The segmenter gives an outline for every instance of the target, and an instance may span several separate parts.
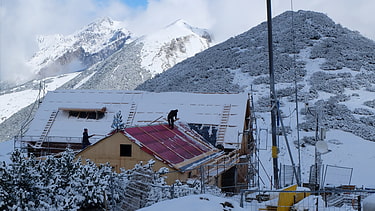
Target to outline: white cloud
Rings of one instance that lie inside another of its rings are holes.
[[[107,16],[117,20],[125,21],[129,30],[139,35],[147,33],[163,27],[178,19],[183,19],[194,26],[206,28],[213,32],[217,41],[222,41],[246,31],[266,20],[266,1],[260,0],[148,0],[148,6],[131,9],[118,0],[103,1],[99,0],[35,0],[31,1],[21,0],[14,0],[10,1],[1,1],[0,10],[1,23],[0,34],[1,39],[0,80],[14,80],[29,75],[29,70],[23,65],[37,49],[36,42],[36,36],[42,34],[70,34],[98,18]],[[372,16],[372,12],[375,11],[375,0],[359,0],[355,1],[349,0],[313,0],[309,1],[301,0],[274,0],[272,11],[274,17],[291,8],[291,2],[295,11],[300,9],[321,12],[325,13],[336,22],[350,29],[358,31],[375,41],[375,20]]]

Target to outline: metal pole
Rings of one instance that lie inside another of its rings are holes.
[[[318,156],[319,156],[316,146],[315,147],[315,183],[318,187],[319,184],[319,188],[317,189],[321,189],[320,188],[319,182],[321,180],[317,177],[319,177],[318,165],[319,161],[317,160],[319,160]],[[319,126],[318,117],[317,109],[316,112],[316,127],[315,142],[316,144],[319,140],[318,133]]]
[[[273,51],[272,30],[272,25],[271,4],[271,0],[267,0],[267,13],[268,35],[268,41],[269,59],[269,63],[270,85],[270,91],[271,107],[272,105],[271,111],[271,115],[272,137],[272,152],[273,164],[274,184],[275,188],[279,188],[278,166],[278,160],[277,156],[278,150],[277,144],[276,127],[277,107],[276,102],[277,102],[277,98],[275,90],[274,74],[273,63]]]
[[[289,155],[292,165],[293,168],[293,172],[296,178],[297,182],[297,183],[300,187],[301,183],[300,181],[301,181],[296,168],[293,158],[293,156],[292,156],[290,147],[287,137],[285,129],[282,118],[280,116],[281,127],[282,125],[282,131],[284,135],[285,140]],[[285,169],[284,170],[285,172]]]
[[[300,147],[301,149],[300,141],[300,137],[299,130],[300,132],[299,123],[299,115],[298,96],[297,72],[296,63],[296,57],[295,40],[294,21],[294,16],[293,1],[291,0],[292,22],[292,26],[293,54],[293,66],[295,77],[295,81],[294,79],[295,85],[295,93],[296,113],[296,124],[297,134],[298,154],[298,175],[300,179],[302,178],[301,171],[301,152]]]

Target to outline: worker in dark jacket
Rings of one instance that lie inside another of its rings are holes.
[[[168,123],[170,128],[173,129],[174,127],[174,120],[175,122],[178,118],[177,119],[177,114],[178,110],[176,108],[175,110],[171,110],[168,115]]]
[[[88,146],[92,144],[90,142],[89,139],[90,138],[96,134],[90,135],[88,135],[88,130],[89,129],[85,128],[83,133],[82,144],[82,149],[86,148]]]

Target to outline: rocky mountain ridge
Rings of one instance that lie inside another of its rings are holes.
[[[70,35],[64,36],[59,34],[55,35],[40,36],[37,38],[39,49],[29,61],[28,64],[39,79],[51,76],[83,70],[98,62],[103,60],[121,48],[132,39],[132,33],[123,27],[121,22],[111,20],[110,18],[102,18],[88,25],[82,29]]]

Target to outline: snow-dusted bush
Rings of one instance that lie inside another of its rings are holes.
[[[166,184],[165,180],[168,175],[168,168],[162,168],[155,172],[153,168],[155,161],[151,160],[146,164],[139,163],[132,169],[124,170],[120,173],[113,172],[111,166],[107,164],[98,166],[92,162],[88,160],[83,164],[80,159],[75,159],[74,153],[69,149],[59,157],[54,157],[50,156],[43,159],[38,159],[34,157],[25,158],[19,151],[14,151],[11,157],[12,163],[8,165],[4,162],[0,163],[0,210],[94,210],[101,209],[122,210],[132,210],[151,205],[158,202],[169,199],[193,194],[197,194],[201,192],[200,181],[192,184],[184,184],[178,181],[171,186]]]
[[[320,71],[313,74],[310,79],[311,80],[312,88],[316,89],[317,90],[328,92],[328,93],[339,94],[343,92],[345,87],[343,83],[342,82],[338,80],[338,78],[336,74],[329,74],[322,71]]]
[[[371,87],[375,82],[375,73],[371,72],[367,71],[369,72],[361,72],[355,75],[355,81],[361,85],[365,87]]]
[[[331,97],[327,100],[320,100],[315,103],[314,106],[310,106],[309,111],[311,112],[307,112],[303,108],[301,114],[305,115],[304,118],[306,121],[300,124],[300,129],[307,131],[311,131],[315,130],[316,126],[316,115],[318,115],[319,120],[318,120],[320,129],[322,127],[329,129],[339,129],[348,132],[352,133],[367,140],[375,141],[375,133],[374,126],[370,124],[372,124],[372,118],[361,118],[361,120],[357,119],[351,111],[344,105],[338,103],[344,100],[349,96],[343,95],[340,95]]]
[[[280,97],[284,97],[293,96],[293,100],[295,96],[295,87],[287,87],[282,89],[277,89],[277,96]],[[303,86],[299,86],[300,89]]]
[[[317,143],[315,136],[304,136],[301,141],[306,144],[308,144],[314,146],[315,146],[316,141]],[[297,144],[297,142],[293,142],[296,144]]]
[[[325,39],[321,39],[321,42],[313,47],[311,53],[310,58],[325,58],[326,61],[320,67],[325,70],[335,70],[342,69],[344,66],[358,72],[362,68],[371,71],[375,70],[375,64],[370,60],[375,61],[375,53],[372,47],[373,41],[360,36],[354,32],[352,32],[344,28],[336,27],[337,31],[334,37],[326,37]],[[355,37],[357,39],[352,39]]]
[[[44,159],[37,159],[34,157],[26,158],[18,151],[14,151],[11,157],[12,163],[7,166],[4,162],[0,167],[1,180],[0,187],[1,191],[0,204],[0,210],[74,210],[82,209],[105,208],[105,200],[116,200],[117,198],[110,194],[112,190],[109,183],[109,177],[116,181],[120,181],[119,175],[113,173],[109,165],[103,165],[98,167],[93,163],[89,161],[83,166],[80,160],[76,160],[72,151],[67,151],[62,153],[61,157],[48,157]],[[120,196],[124,193],[116,193]]]
[[[151,160],[147,164],[143,165],[141,162],[132,169],[125,172],[128,183],[126,187],[126,191],[123,203],[122,207],[121,205],[122,210],[133,210],[148,206],[158,202],[170,199],[194,194],[198,194],[201,192],[200,181],[193,184],[185,184],[177,180],[173,185],[167,185],[165,180],[168,175],[169,171],[167,168],[162,168],[155,172],[153,168],[155,161]]]
[[[375,86],[368,86],[366,89],[366,91],[373,92],[375,92]]]
[[[364,117],[360,118],[361,122],[362,122],[367,125],[375,127],[375,116],[371,116],[367,117]]]
[[[354,114],[363,115],[374,115],[374,114],[371,110],[364,108],[355,108],[353,112]]]
[[[364,102],[364,106],[365,105],[371,108],[375,108],[375,100],[372,100]]]
[[[269,96],[265,97],[266,96],[264,96],[260,97],[255,103],[254,110],[256,112],[269,112],[271,109],[271,102]]]

